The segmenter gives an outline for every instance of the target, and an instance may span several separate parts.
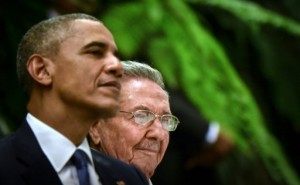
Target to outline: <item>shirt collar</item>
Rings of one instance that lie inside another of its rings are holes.
[[[26,117],[26,119],[34,134],[35,135],[42,150],[45,154],[56,171],[56,172],[60,172],[64,166],[65,166],[72,156],[77,148],[83,150],[88,156],[91,162],[91,165],[93,165],[93,162],[91,153],[87,139],[85,138],[81,144],[77,147],[67,138],[63,135],[51,127],[44,123],[39,120],[29,113],[28,113]]]

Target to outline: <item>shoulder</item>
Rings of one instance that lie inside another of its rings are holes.
[[[98,174],[102,180],[104,185],[105,184],[121,184],[121,183],[137,185],[144,185],[142,184],[148,185],[149,183],[146,178],[138,169],[119,160],[115,158],[108,156],[93,149],[91,149],[95,168]]]
[[[17,183],[16,183],[19,179],[17,174],[19,169],[18,168],[17,162],[14,149],[13,148],[13,137],[11,136],[6,136],[0,139],[0,165],[1,163],[0,172],[0,184],[19,184]],[[15,182],[13,183],[8,183],[8,178],[9,180],[9,182]]]
[[[13,147],[13,141],[12,143],[13,137],[12,135],[8,135],[10,136],[6,136],[0,139],[0,159],[1,161],[5,159],[7,157],[11,156]],[[5,162],[4,160],[3,162]]]

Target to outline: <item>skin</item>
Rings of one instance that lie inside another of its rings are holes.
[[[28,105],[29,112],[70,139],[75,145],[79,145],[87,134],[90,126],[100,118],[107,118],[113,116],[117,113],[119,108],[120,80],[123,70],[119,60],[115,55],[116,51],[116,45],[112,35],[106,27],[101,23],[89,20],[79,19],[74,21],[67,38],[62,41],[60,49],[56,56],[46,57],[36,54],[32,55],[27,62],[28,71],[35,81]]]
[[[115,117],[101,121],[93,125],[90,130],[90,135],[94,144],[96,144],[97,149],[107,154],[134,165],[140,169],[149,179],[152,176],[156,168],[163,158],[169,142],[169,132],[163,129],[159,119],[156,119],[146,127],[144,127],[135,123],[130,114],[120,113]],[[166,114],[170,113],[169,101],[163,89],[155,83],[146,79],[126,79],[122,84],[121,99],[120,110],[128,111],[132,112],[138,110],[149,110],[158,115]]]

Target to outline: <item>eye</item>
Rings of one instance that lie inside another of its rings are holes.
[[[169,116],[162,116],[161,119],[162,122],[169,123],[171,119]]]
[[[143,125],[144,125],[148,123],[152,120],[153,120],[153,115],[151,114],[152,113],[144,110],[140,110],[136,112],[135,113],[135,119],[136,123]]]
[[[137,112],[135,115],[136,118],[140,120],[144,120],[147,119],[147,114],[143,112]]]
[[[96,50],[92,50],[88,51],[88,53],[96,57],[102,57],[104,55],[104,51],[98,49]]]

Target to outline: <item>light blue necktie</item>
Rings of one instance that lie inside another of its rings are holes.
[[[83,150],[77,149],[73,155],[72,160],[75,166],[76,166],[79,183],[81,185],[90,185],[90,182],[88,168],[88,162],[89,160],[87,155]]]

